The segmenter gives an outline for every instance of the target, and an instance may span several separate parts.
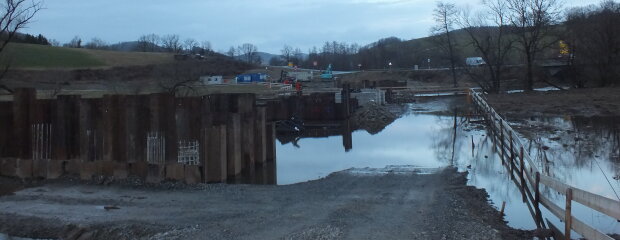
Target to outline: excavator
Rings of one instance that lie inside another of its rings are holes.
[[[329,80],[333,79],[332,66],[332,64],[329,64],[327,69],[321,74],[321,79],[328,80]]]

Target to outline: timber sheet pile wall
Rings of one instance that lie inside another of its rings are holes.
[[[31,89],[20,89],[15,93],[13,102],[0,102],[0,175],[27,178],[57,178],[66,174],[79,174],[82,179],[90,179],[95,176],[113,176],[121,179],[133,174],[150,182],[159,182],[165,179],[180,180],[190,183],[203,182],[223,182],[237,178],[245,173],[250,176],[253,183],[276,184],[275,169],[267,169],[263,166],[275,165],[275,145],[267,141],[275,141],[275,128],[273,123],[266,122],[266,108],[255,106],[255,96],[251,94],[219,94],[199,97],[177,98],[167,94],[135,95],[108,95],[98,99],[83,99],[79,96],[59,96],[54,100],[37,100],[35,91]],[[255,174],[255,168],[266,170],[266,174]]]
[[[306,121],[339,121],[348,119],[352,110],[358,107],[358,100],[350,98],[350,94],[341,94],[341,99],[336,100],[336,95],[333,93],[314,93],[310,95],[283,97],[274,101],[266,101],[268,120],[289,120],[293,115]],[[344,103],[348,101],[348,105]]]

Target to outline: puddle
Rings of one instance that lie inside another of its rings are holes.
[[[381,174],[389,166],[398,166],[402,169],[434,169],[452,165],[463,171],[470,171],[468,185],[486,189],[494,206],[498,208],[506,201],[505,218],[511,227],[525,229],[536,229],[534,221],[522,199],[521,193],[509,177],[507,171],[493,148],[493,142],[482,125],[468,122],[466,118],[467,109],[465,97],[459,96],[435,98],[421,103],[407,105],[406,113],[374,136],[363,130],[354,131],[349,139],[335,131],[322,137],[305,137],[297,139],[295,143],[278,141],[277,146],[277,184],[286,185],[322,178],[334,172],[350,169],[361,174]],[[619,192],[620,181],[612,179],[620,173],[618,141],[611,141],[612,138],[618,139],[618,130],[607,131],[608,127],[602,126],[597,122],[590,121],[586,124],[578,124],[574,118],[569,120],[560,119],[545,120],[561,129],[551,129],[534,136],[541,144],[550,147],[546,152],[547,159],[560,159],[553,162],[537,157],[537,163],[550,174],[572,185],[615,199],[612,185]],[[574,215],[586,223],[606,233],[620,233],[620,223],[614,219],[583,207],[576,203],[572,206]],[[561,141],[554,145],[550,139],[557,139],[560,132],[568,132],[571,136],[560,136],[560,139],[586,138],[596,144],[566,143]],[[564,197],[547,189],[543,189],[543,194],[557,202],[563,207]],[[548,218],[557,225],[564,226],[554,216],[543,208],[543,217]],[[536,144],[532,143],[532,155],[537,156],[545,156],[534,149]],[[523,126],[536,125],[532,122],[525,122]],[[534,118],[527,121],[539,121]]]

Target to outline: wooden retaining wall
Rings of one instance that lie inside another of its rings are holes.
[[[526,204],[538,228],[548,228],[554,231],[556,239],[571,239],[571,230],[576,232],[588,239],[595,240],[603,239],[608,240],[614,240],[611,237],[586,224],[573,216],[571,212],[573,202],[577,202],[591,209],[620,220],[620,202],[616,200],[595,194],[566,184],[538,170],[530,155],[514,130],[486,101],[483,94],[470,88],[470,97],[484,117],[496,142],[499,154],[513,181],[521,191],[523,200]],[[566,200],[563,208],[539,192],[542,185],[546,186],[564,195]],[[545,207],[565,224],[563,228],[554,227],[548,220],[544,222],[540,209],[540,205]]]
[[[252,183],[275,184],[275,128],[273,122],[267,121],[267,106],[256,106],[254,94],[219,94],[197,97],[177,98],[168,94],[132,95],[109,95],[96,99],[84,99],[77,95],[58,96],[55,100],[37,100],[35,89],[16,89],[13,102],[0,102],[0,175],[13,177],[54,179],[67,174],[79,175],[82,179],[89,180],[96,176],[107,176],[122,179],[132,175],[154,183],[169,179],[191,183],[233,181],[244,173],[251,173],[258,167],[266,173]]]

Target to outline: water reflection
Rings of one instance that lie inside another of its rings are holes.
[[[322,178],[334,172],[352,168],[383,168],[389,165],[408,165],[432,168],[453,165],[464,171],[469,171],[469,184],[486,190],[496,208],[506,201],[506,219],[512,227],[527,229],[537,228],[527,208],[522,201],[522,195],[510,178],[494,147],[494,139],[487,135],[483,125],[468,117],[470,110],[462,97],[443,97],[409,105],[405,114],[376,135],[372,135],[362,130],[353,130],[351,135],[343,134],[343,123],[323,127],[311,134],[297,136],[294,141],[279,134],[277,148],[277,184],[290,184]],[[519,131],[523,133],[522,140],[528,139],[527,144],[541,169],[567,183],[615,199],[613,188],[620,189],[620,182],[612,177],[618,175],[620,167],[619,160],[618,121],[607,119],[556,118],[552,119],[528,119]],[[615,220],[587,209],[575,203],[572,210],[578,218],[605,232],[620,233],[620,224]],[[543,187],[542,193],[561,204],[564,200],[563,196]],[[547,128],[545,132],[533,126],[537,120],[557,128]],[[346,136],[350,136],[351,148],[342,147]],[[542,208],[544,218],[555,219],[549,212]]]

